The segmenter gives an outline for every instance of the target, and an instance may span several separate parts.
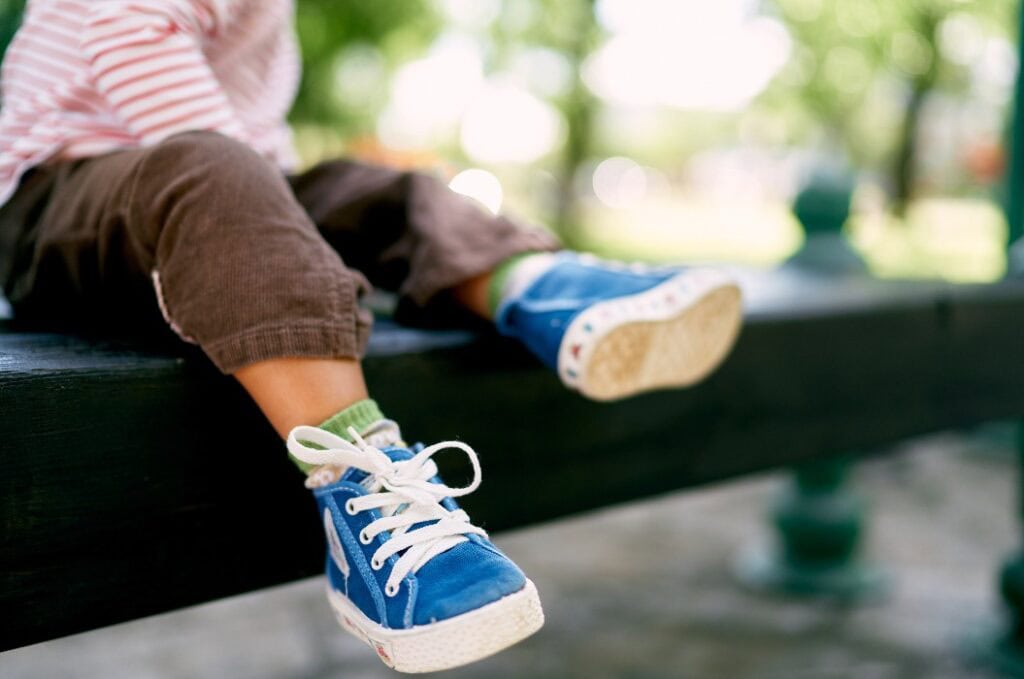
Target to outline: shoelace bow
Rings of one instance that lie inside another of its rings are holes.
[[[368,524],[358,536],[363,545],[369,545],[379,533],[390,531],[390,535],[373,554],[370,567],[378,571],[392,555],[405,551],[395,563],[385,585],[385,592],[390,596],[397,594],[401,580],[411,572],[416,572],[432,558],[465,540],[465,534],[487,535],[483,529],[471,524],[468,515],[462,510],[450,511],[440,504],[442,498],[466,496],[480,486],[481,471],[477,455],[471,447],[459,441],[444,441],[425,447],[408,460],[393,461],[379,449],[367,443],[354,428],[347,429],[355,444],[317,427],[301,426],[290,431],[287,442],[289,452],[304,463],[316,465],[338,465],[360,469],[371,477],[371,493],[347,500],[344,510],[351,515],[372,509],[380,509],[382,517]],[[473,469],[473,479],[466,487],[456,488],[428,481],[437,474],[437,465],[430,459],[436,452],[454,447],[466,453]],[[413,525],[423,522],[432,523],[409,530]],[[315,444],[323,449],[312,448],[302,442]]]

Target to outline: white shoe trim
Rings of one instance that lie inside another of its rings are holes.
[[[479,660],[504,649],[533,634],[543,625],[544,617],[537,591],[533,583],[527,579],[526,586],[519,591],[479,608],[446,620],[405,629],[389,629],[368,618],[347,598],[327,584],[327,597],[342,628],[368,644],[386,665],[401,672],[418,673],[449,669]]]
[[[687,386],[695,381],[693,375],[704,376],[720,362],[734,343],[742,317],[738,286],[728,274],[715,269],[688,269],[643,292],[598,302],[582,312],[570,323],[560,344],[557,365],[558,375],[566,386],[601,400],[620,398],[656,387]],[[605,387],[600,396],[589,393],[588,379],[593,369],[591,359],[600,343],[615,331],[631,324],[655,324],[679,319],[714,293],[723,290],[732,290],[736,293],[721,311],[725,318],[721,337],[711,337],[708,345],[713,351],[698,352],[676,380],[672,374],[663,374],[656,385],[648,384],[642,379],[631,379],[620,385],[611,385],[611,392]]]

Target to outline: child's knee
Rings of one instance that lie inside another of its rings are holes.
[[[151,165],[161,168],[204,168],[212,170],[242,169],[255,163],[261,168],[269,167],[266,161],[243,142],[220,133],[206,130],[196,130],[172,135],[149,148],[147,155],[152,161]]]
[[[216,132],[196,131],[174,135],[143,151],[140,156],[130,201],[133,218],[142,223],[150,224],[159,232],[170,223],[186,226],[216,225],[222,229],[234,223],[253,219],[258,216],[270,223],[276,215],[281,223],[295,223],[304,219],[281,171],[271,163],[241,142]]]

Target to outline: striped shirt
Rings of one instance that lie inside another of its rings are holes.
[[[8,200],[25,171],[48,160],[89,157],[117,149],[152,145],[175,133],[191,130],[214,130],[241,141],[286,168],[296,161],[285,117],[293,101],[300,72],[298,52],[292,28],[293,0],[29,0],[23,23],[6,52],[0,72],[0,205]]]

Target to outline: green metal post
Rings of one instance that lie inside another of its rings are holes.
[[[1009,233],[1008,242],[1009,248],[1008,273],[1012,275],[1024,275],[1024,189],[1024,111],[1024,54],[1024,9],[1018,7],[1018,45],[1019,53],[1018,70],[1015,87],[1009,147],[1009,169],[1007,179],[1005,203]]]
[[[885,579],[879,570],[866,564],[859,556],[865,522],[864,504],[848,487],[850,463],[846,460],[835,459],[806,464],[795,469],[791,483],[769,512],[776,542],[768,549],[743,553],[737,563],[737,575],[743,582],[754,587],[796,594],[815,595],[846,599],[861,599],[879,595],[884,589]],[[830,276],[865,276],[868,268],[845,239],[842,231],[849,216],[855,182],[853,174],[840,167],[823,166],[811,174],[794,202],[794,214],[804,227],[806,236],[803,248],[784,264],[787,268]]]
[[[847,479],[850,467],[846,460],[829,460],[806,464],[796,469],[791,483],[778,499],[770,512],[776,541],[767,550],[755,550],[742,555],[737,564],[737,573],[741,581],[757,589],[793,594],[826,597],[850,601],[878,597],[885,592],[886,579],[880,570],[863,561],[859,555],[865,527],[865,510],[863,501],[848,488]]]
[[[804,228],[805,239],[801,248],[786,263],[786,267],[831,276],[863,276],[867,274],[867,268],[860,256],[851,246],[845,237],[844,228],[850,215],[852,198],[855,187],[855,176],[845,168],[823,166],[812,173],[796,197],[793,206],[793,213]]]

